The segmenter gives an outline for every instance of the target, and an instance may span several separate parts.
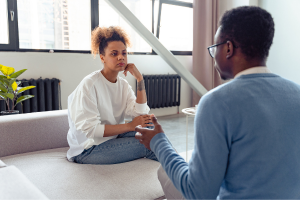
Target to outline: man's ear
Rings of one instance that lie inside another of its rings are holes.
[[[234,53],[234,47],[232,42],[231,41],[227,41],[226,45],[227,49],[226,58],[228,59],[232,57]]]

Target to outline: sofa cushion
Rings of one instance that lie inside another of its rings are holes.
[[[36,186],[35,186],[14,166],[8,166],[10,167],[5,167],[0,169],[0,199],[48,199],[42,192],[38,190]]]
[[[51,149],[55,148],[68,147],[67,136],[68,131],[69,127],[68,122],[67,110],[61,110],[57,111],[52,111],[32,113],[14,115],[0,116],[0,125],[1,129],[0,140],[0,157],[23,153],[31,152],[41,150]]]
[[[34,152],[14,155],[0,158],[8,165],[14,165],[42,192],[50,199],[154,199],[163,196],[163,192],[157,177],[157,170],[160,164],[158,162],[144,158],[133,161],[120,164],[110,165],[99,165],[79,164],[67,161],[66,154],[68,148],[56,148],[58,149],[45,150]]]

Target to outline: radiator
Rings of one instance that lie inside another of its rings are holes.
[[[19,110],[20,113],[40,112],[44,111],[59,110],[61,109],[61,103],[60,84],[60,80],[55,78],[51,79],[45,78],[47,79],[43,79],[39,78],[41,79],[35,79],[25,80],[27,79],[19,80],[23,83],[19,86],[24,87],[31,85],[36,86],[35,88],[25,91],[24,92],[20,94],[20,96],[27,95],[34,95],[34,97],[30,99],[24,101],[18,104],[17,105],[14,110]],[[0,111],[8,110],[5,101],[1,100],[0,103]]]
[[[147,103],[150,108],[162,108],[167,107],[180,106],[180,97],[181,79],[179,75],[175,74],[169,74],[165,75],[143,75],[147,97]]]

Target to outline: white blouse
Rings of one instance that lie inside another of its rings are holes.
[[[100,70],[98,70],[86,76],[72,93],[68,96],[68,111],[69,129],[67,138],[70,148],[67,153],[67,157],[69,161],[73,161],[72,157],[76,156],[83,152],[84,149],[88,149],[94,145],[98,145],[110,139],[116,138],[118,136],[103,137],[105,126],[105,124],[114,125],[119,124],[123,124],[125,116],[128,116],[133,118],[140,115],[148,114],[150,109],[147,105],[147,103],[141,104],[136,103],[136,97],[131,87],[126,80],[118,76],[116,84],[109,82],[102,74]]]

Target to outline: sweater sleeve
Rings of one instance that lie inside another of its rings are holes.
[[[73,98],[70,103],[68,107],[70,114],[71,119],[74,124],[76,128],[76,130],[83,132],[86,136],[87,138],[102,137],[103,137],[105,125],[102,125],[101,122],[100,114],[97,107],[97,101],[95,91],[94,92],[92,88],[87,92],[86,93],[84,89],[82,90],[77,91],[73,94]]]
[[[167,141],[165,134],[160,133],[153,137],[150,144],[151,148],[155,153],[170,179],[171,179],[174,185],[183,195],[187,199],[214,199],[218,196],[221,185],[224,178],[227,166],[227,161],[229,153],[229,143],[226,136],[226,114],[228,114],[227,107],[223,104],[221,100],[215,100],[209,96],[203,96],[199,103],[199,104],[195,119],[195,139],[194,150],[190,162],[187,164],[182,157],[177,154]]]
[[[140,115],[148,114],[150,110],[150,109],[147,104],[147,103],[142,104],[136,103],[136,97],[133,90],[132,91],[132,87],[127,83],[128,85],[127,94],[126,109],[125,113],[127,116],[136,117]]]

